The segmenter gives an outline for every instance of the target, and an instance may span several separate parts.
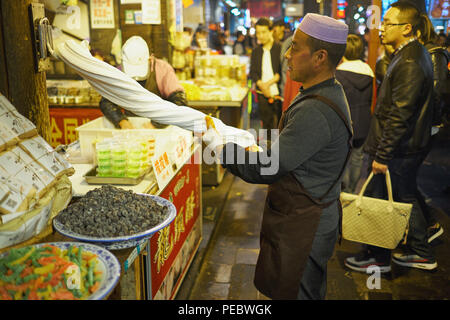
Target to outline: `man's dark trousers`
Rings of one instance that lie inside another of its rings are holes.
[[[281,104],[279,100],[274,100],[274,103],[269,103],[268,99],[262,94],[258,94],[258,103],[259,117],[262,122],[262,129],[278,129],[278,122],[281,116]],[[270,131],[268,133],[270,136]]]
[[[397,202],[412,203],[413,205],[409,222],[409,228],[407,240],[407,244],[412,254],[416,254],[426,259],[429,259],[434,262],[435,258],[430,245],[427,240],[427,228],[428,224],[420,204],[422,196],[418,190],[417,183],[417,176],[419,168],[423,160],[423,155],[414,155],[416,156],[405,158],[395,158],[388,162],[388,166],[392,185],[393,199]],[[364,195],[366,196],[384,199],[388,199],[385,178],[385,174],[376,174],[369,184]],[[374,254],[377,260],[390,263],[391,250],[368,245],[366,247]],[[374,157],[369,157],[369,173],[372,169],[371,165]]]

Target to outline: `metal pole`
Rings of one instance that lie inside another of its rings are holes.
[[[149,238],[147,242],[146,251],[147,251],[146,260],[146,284],[147,300],[152,300],[152,285],[151,266],[151,259],[150,240],[152,238]]]

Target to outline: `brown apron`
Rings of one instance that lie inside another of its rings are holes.
[[[145,88],[149,91],[159,96],[159,97],[163,97],[158,87],[157,80],[156,81],[155,59],[153,55],[152,55],[149,60],[149,76],[148,76],[145,84]]]
[[[340,117],[344,122],[350,134],[349,143],[349,151],[341,173],[336,181],[320,199],[314,199],[291,172],[273,184],[269,185],[264,209],[260,239],[260,251],[256,266],[254,282],[257,289],[265,295],[273,299],[296,299],[299,291],[302,276],[319,222],[322,210],[336,201],[336,200],[321,204],[321,200],[325,198],[340,179],[348,161],[351,149],[352,128],[347,122],[345,117],[339,108],[327,98],[315,95],[308,95],[299,99],[297,103],[306,99],[318,99],[329,105]],[[286,110],[282,115],[279,125],[280,133],[283,129]],[[339,229],[341,235],[341,218],[342,212],[339,200],[337,198],[340,216]]]

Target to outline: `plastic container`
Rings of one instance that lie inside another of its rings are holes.
[[[114,161],[126,161],[127,157],[127,153],[125,147],[121,145],[116,145],[112,148],[111,153],[111,159]]]
[[[108,142],[100,142],[96,144],[97,159],[100,160],[109,160],[111,157],[111,144]]]
[[[112,169],[112,165],[110,163],[102,164],[99,163],[98,165],[98,169],[104,171],[111,171]]]
[[[140,150],[134,149],[129,149],[128,153],[127,154],[127,158],[130,160],[136,161],[140,161],[145,154],[143,150],[141,148]]]
[[[125,177],[126,175],[126,170],[125,168],[121,169],[115,169],[113,166],[112,171],[112,177]]]
[[[101,167],[111,167],[111,161],[108,157],[108,159],[98,159],[97,162],[98,166]]]
[[[106,177],[108,177],[112,175],[112,172],[111,167],[110,167],[106,169],[98,167],[97,170],[97,176]]]
[[[137,178],[138,177],[143,173],[141,169],[139,168],[136,169],[128,167],[126,171],[126,176],[133,178]]]
[[[155,144],[155,140],[161,141],[162,146],[166,144],[166,140],[171,136],[172,126],[169,126],[163,129],[142,129],[144,125],[150,123],[150,119],[138,117],[128,117],[129,120],[136,129],[123,130],[115,128],[113,124],[104,117],[100,117],[76,128],[79,137],[81,153],[82,157],[92,161],[95,152],[93,143],[96,139],[100,141],[107,138],[111,138],[118,135],[130,138],[127,140],[139,138],[146,138],[148,142]],[[185,130],[187,134],[191,134],[189,131]]]
[[[138,160],[133,160],[131,159],[127,161],[127,168],[134,169],[140,169],[142,166],[142,161]]]

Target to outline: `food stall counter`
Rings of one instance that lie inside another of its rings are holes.
[[[111,251],[119,260],[121,267],[121,281],[108,299],[121,299],[121,288],[124,284],[122,280],[124,275],[134,264],[136,299],[173,299],[179,288],[201,241],[202,235],[201,182],[201,164],[199,163],[201,148],[198,143],[193,143],[190,151],[187,155],[183,164],[176,169],[167,185],[160,189],[153,173],[149,172],[140,183],[134,186],[115,186],[123,189],[130,190],[136,193],[143,193],[161,196],[174,204],[177,210],[176,218],[168,226],[153,234],[149,239],[135,247]],[[71,178],[74,198],[85,195],[89,191],[97,188],[101,185],[88,185],[83,176],[92,168],[92,164],[74,164],[75,173]],[[68,241],[73,240],[54,231],[53,233],[41,240],[41,242]]]

